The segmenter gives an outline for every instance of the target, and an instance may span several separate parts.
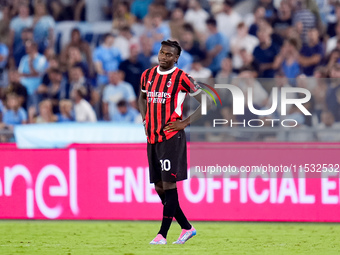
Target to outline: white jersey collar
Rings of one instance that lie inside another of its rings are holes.
[[[169,70],[165,71],[160,71],[159,66],[157,68],[157,73],[161,75],[166,75],[171,73],[175,71],[177,67],[175,66]]]

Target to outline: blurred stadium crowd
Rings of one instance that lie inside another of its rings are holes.
[[[307,118],[295,107],[290,108],[290,114],[300,125],[339,129],[340,116],[340,32],[340,2],[336,0],[268,0],[247,1],[217,0],[137,0],[133,1],[107,0],[92,1],[82,0],[0,0],[0,22],[0,129],[13,129],[14,125],[30,123],[111,121],[116,122],[141,122],[136,102],[139,92],[139,78],[144,70],[157,64],[157,55],[161,41],[171,38],[179,41],[184,50],[177,65],[195,78],[214,79],[216,83],[235,82],[235,78],[247,79],[236,83],[244,90],[250,86],[255,87],[254,104],[260,108],[270,105],[270,95],[272,86],[301,86],[312,91],[312,98],[307,107],[315,118]],[[113,26],[94,43],[93,33],[83,33],[77,25],[72,29],[69,42],[61,46],[55,29],[58,24],[68,21],[91,22],[97,19],[110,21]],[[230,116],[228,105],[220,114]]]

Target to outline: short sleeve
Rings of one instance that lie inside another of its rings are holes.
[[[180,90],[189,93],[190,96],[194,96],[198,95],[201,91],[202,89],[200,85],[189,75],[185,73],[185,74],[182,75],[181,83],[180,86]]]
[[[143,73],[141,77],[140,82],[141,92],[146,93],[146,89],[145,82],[146,71],[144,72]]]
[[[99,48],[98,48],[94,50],[93,55],[93,62],[97,62],[101,61],[100,58],[99,54],[100,52]]]
[[[0,55],[5,56],[7,59],[9,52],[9,51],[6,45],[2,45],[2,47],[0,49]]]
[[[46,56],[40,56],[40,58],[38,59],[36,67],[35,66],[36,70],[40,73],[43,73],[46,69],[47,65],[47,61],[45,57]]]
[[[9,26],[11,30],[15,30],[16,26],[16,23],[15,25],[17,18],[15,17],[16,18],[12,19]]]
[[[108,89],[109,91],[109,86],[106,86],[103,91],[103,99],[102,99],[104,103],[108,103],[109,101],[109,93]]]

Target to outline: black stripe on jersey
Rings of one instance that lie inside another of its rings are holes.
[[[177,74],[175,79],[173,91],[177,94],[177,92],[179,85],[180,77],[182,76],[183,72],[182,70],[179,70]],[[173,114],[175,110],[176,106],[175,105],[175,100],[176,102],[175,97],[172,101],[171,99],[170,110],[170,114]]]
[[[163,127],[165,126],[166,118],[166,104],[162,104],[161,111],[161,126]],[[171,78],[173,74],[171,73],[172,74],[168,74],[166,79],[165,82],[164,89],[164,93],[167,93],[169,88],[168,88],[167,84]],[[161,127],[160,134],[162,137],[162,141],[164,141],[166,140],[166,136],[164,131]]]
[[[155,125],[154,128],[155,131],[159,130],[158,129],[157,112],[158,109],[157,105],[159,104],[155,103],[151,105],[153,106],[155,110],[154,111],[153,121]],[[155,72],[158,76],[157,78],[158,78],[157,84],[155,88],[155,91],[160,91],[160,87],[162,83],[162,81],[164,76],[157,73],[157,69]],[[155,141],[157,144],[158,140],[158,134],[159,133],[155,132]]]
[[[151,136],[152,134],[151,130],[152,120],[153,122],[151,115],[151,110],[152,104],[146,103],[149,104],[148,111],[148,116],[149,122],[147,128],[147,133],[150,140],[151,140]],[[151,80],[152,81],[154,80],[157,74],[157,71],[154,67],[153,69],[149,69],[150,71],[148,76],[147,77],[146,82],[147,82],[150,75],[151,70],[153,70],[153,72]],[[152,87],[152,84],[151,85]]]
[[[151,71],[151,68],[147,70],[144,76],[144,82],[143,80],[145,88],[146,89],[147,82]]]
[[[182,78],[182,85],[190,94],[191,92],[191,88],[190,83],[194,84],[194,81],[192,77],[189,77],[184,74]],[[185,78],[188,78],[189,82],[189,83],[188,85],[185,81]]]

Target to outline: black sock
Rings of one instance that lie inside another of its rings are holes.
[[[182,229],[186,229],[187,230],[191,229],[191,226],[183,212],[181,208],[178,203],[178,206],[174,217],[175,217],[176,220],[181,227]],[[163,205],[164,205],[165,201],[165,193],[161,193],[163,194],[158,194],[161,200]]]
[[[161,193],[163,194],[158,194],[160,198],[163,205],[164,205],[165,201],[165,193]]]
[[[186,229],[187,230],[191,229],[192,226],[191,225],[188,221],[181,208],[179,204],[178,205],[175,216],[175,218],[180,226],[181,226],[182,229]]]
[[[165,200],[163,210],[163,217],[161,227],[159,233],[160,234],[165,238],[172,222],[172,220],[175,215],[178,205],[179,205],[178,198],[177,188],[173,189],[167,190],[165,190]]]

